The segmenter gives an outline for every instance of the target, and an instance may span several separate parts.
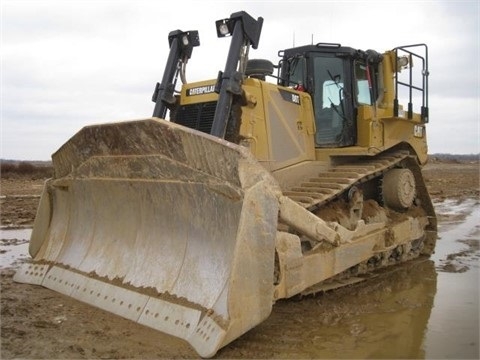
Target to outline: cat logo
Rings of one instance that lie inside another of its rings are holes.
[[[215,86],[213,85],[206,85],[208,86],[203,86],[187,89],[187,96],[191,96],[202,95],[212,93],[215,91]]]
[[[279,89],[279,91],[281,95],[284,100],[295,104],[300,105],[300,95],[297,93],[292,92],[284,90],[285,89]]]

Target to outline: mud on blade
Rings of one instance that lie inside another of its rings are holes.
[[[52,155],[56,177],[46,182],[31,238],[30,251],[34,261],[17,272],[15,280],[42,285],[140,323],[186,340],[204,357],[213,356],[218,349],[264,320],[270,313],[272,304],[275,242],[279,190],[274,179],[256,162],[246,150],[223,140],[158,119],[133,121],[85,127]]]

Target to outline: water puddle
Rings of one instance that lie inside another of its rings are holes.
[[[458,204],[452,201],[446,201],[436,206],[436,210],[439,215],[449,220],[443,221],[439,229],[439,238],[437,241],[437,246],[434,255],[430,258],[437,262],[445,261],[449,256],[467,251],[471,248],[476,246],[472,243],[479,240],[480,236],[480,206],[472,201],[468,201]]]
[[[448,203],[436,210],[441,214],[445,214],[444,209],[448,214],[459,215],[466,214],[462,221],[452,221],[440,232],[435,254],[431,257],[435,262],[438,273],[438,284],[431,315],[428,324],[425,342],[426,355],[430,358],[474,358],[479,359],[479,294],[480,272],[479,268],[480,254],[479,246],[480,242],[480,206],[472,202],[466,202],[462,204]]]
[[[28,245],[32,229],[10,229],[6,230],[0,229],[0,270],[5,268],[18,267],[16,266],[30,257],[28,251]]]

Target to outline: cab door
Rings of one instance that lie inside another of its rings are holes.
[[[322,54],[311,57],[311,69],[313,76],[313,86],[310,90],[314,102],[316,130],[315,141],[317,147],[342,147],[355,145],[356,141],[356,125],[353,114],[353,105],[351,93],[352,83],[349,68],[348,61],[344,59],[336,57],[332,54]]]

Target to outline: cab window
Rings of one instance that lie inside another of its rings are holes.
[[[301,86],[305,88],[306,82],[306,59],[302,56],[297,56],[289,59],[289,72],[288,77],[289,81],[287,86],[294,87],[292,88],[297,88]]]
[[[355,67],[355,71],[357,99],[357,103],[360,105],[371,105],[372,103],[370,85],[367,67],[364,63],[356,62]]]

